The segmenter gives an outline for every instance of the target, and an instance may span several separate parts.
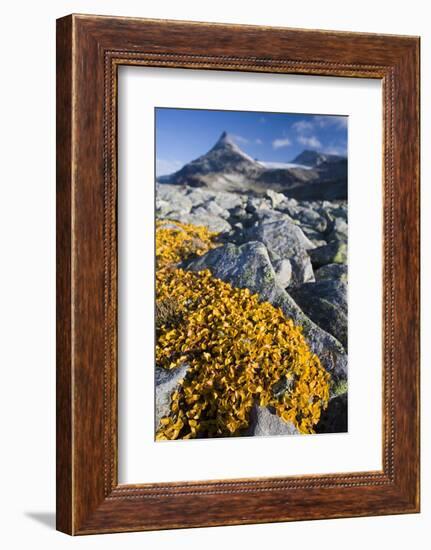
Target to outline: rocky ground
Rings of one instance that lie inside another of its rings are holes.
[[[156,217],[160,220],[170,220],[205,227],[217,234],[215,247],[198,256],[186,259],[180,266],[187,271],[198,272],[208,269],[214,277],[228,283],[236,288],[247,288],[261,300],[281,309],[286,319],[292,319],[295,325],[300,327],[309,346],[331,378],[329,403],[315,428],[316,432],[339,432],[347,429],[347,201],[300,201],[271,190],[260,196],[161,183],[156,183]],[[242,435],[273,435],[299,433],[294,425],[279,418],[270,407],[255,406],[250,417],[249,430]],[[171,371],[156,367],[156,430],[162,418],[169,414],[170,397],[186,374],[187,366]],[[288,382],[280,391],[290,391]]]

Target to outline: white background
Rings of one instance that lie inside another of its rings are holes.
[[[218,71],[192,71],[137,67],[122,67],[119,74],[119,309],[119,481],[125,483],[240,478],[378,470],[382,469],[381,372],[382,188],[382,90],[380,81],[345,78],[227,73]],[[315,114],[339,114],[348,115],[349,204],[349,433],[295,437],[235,438],[166,442],[154,442],[154,349],[148,339],[154,332],[154,266],[153,221],[154,189],[154,105],[160,106],[262,111],[266,109],[304,113],[312,109]],[[364,203],[367,209],[367,223],[364,225]],[[367,301],[363,297],[363,288],[367,288]]]
[[[47,549],[80,548],[188,548],[229,548],[241,545],[250,549],[282,545],[352,550],[378,546],[399,549],[414,546],[425,548],[431,520],[430,420],[431,402],[429,398],[431,350],[431,308],[430,297],[431,263],[429,254],[431,229],[431,168],[425,153],[431,151],[431,113],[429,99],[431,95],[431,34],[426,2],[419,0],[348,3],[341,1],[278,2],[271,0],[261,3],[221,0],[211,3],[194,0],[145,2],[134,0],[59,0],[42,3],[17,1],[3,5],[1,36],[3,53],[1,99],[2,161],[0,214],[1,256],[0,286],[2,390],[0,400],[1,436],[1,545],[8,549],[27,547]],[[423,161],[422,174],[423,308],[422,384],[424,389],[422,424],[423,430],[422,515],[333,520],[327,521],[98,536],[73,539],[54,531],[54,452],[55,312],[54,303],[55,199],[55,18],[73,12],[125,15],[376,32],[418,34],[422,36],[422,81]]]

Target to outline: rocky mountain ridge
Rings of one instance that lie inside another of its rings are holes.
[[[217,142],[208,152],[187,164],[173,174],[162,176],[157,179],[159,183],[197,187],[219,191],[241,192],[259,196],[265,194],[268,189],[283,193],[287,196],[304,200],[321,200],[328,198],[335,200],[347,200],[347,159],[341,156],[324,154],[319,152],[306,150],[291,161],[291,166],[271,166],[253,159],[242,150],[227,133],[223,132]]]
[[[312,168],[316,168],[321,165],[325,163],[335,163],[344,159],[345,157],[338,155],[321,153],[314,150],[304,150],[291,161],[292,163],[305,166]]]

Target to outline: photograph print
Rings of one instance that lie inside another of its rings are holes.
[[[348,431],[348,320],[347,287],[348,214],[347,177],[348,116],[339,115],[155,108],[155,223],[156,285],[155,318],[155,440],[159,440],[322,434]]]

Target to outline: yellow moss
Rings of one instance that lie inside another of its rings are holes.
[[[183,259],[192,255],[201,255],[214,246],[212,240],[216,235],[216,233],[211,232],[205,227],[182,223],[177,221],[165,220],[156,222],[156,260],[158,269],[162,269]]]
[[[187,376],[172,397],[170,415],[162,419],[156,435],[157,439],[170,439],[202,437],[217,437],[238,435],[247,428],[251,409],[254,403],[273,407],[278,415],[287,422],[293,422],[302,433],[313,433],[313,427],[319,420],[322,408],[326,408],[329,397],[329,374],[323,369],[317,356],[311,352],[303,336],[301,328],[285,317],[281,310],[266,302],[261,302],[256,294],[252,295],[248,289],[239,289],[213,277],[208,270],[195,273],[172,266],[189,254],[201,253],[214,246],[211,239],[215,236],[204,228],[174,223],[182,230],[170,229],[161,224],[157,227],[157,246],[158,270],[156,276],[157,301],[174,300],[181,312],[182,322],[174,327],[162,324],[159,329],[156,351],[156,362],[161,367],[171,370],[186,362],[190,367]],[[274,388],[288,382],[291,391],[277,392]],[[189,243],[195,237],[201,242],[198,253]]]

